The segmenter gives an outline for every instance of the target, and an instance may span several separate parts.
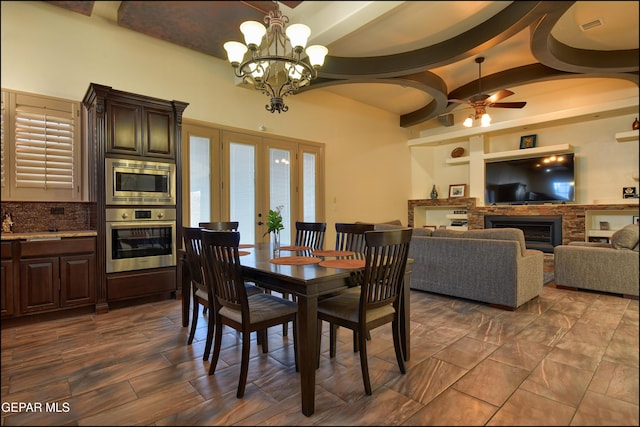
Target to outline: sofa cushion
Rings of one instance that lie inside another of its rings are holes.
[[[423,228],[424,227],[416,227],[418,228],[413,228],[412,236],[432,236],[432,230]]]
[[[463,238],[484,239],[509,240],[519,242],[522,256],[526,255],[526,245],[523,231],[516,228],[492,228],[490,229],[478,229],[463,231],[458,230],[438,229],[433,231],[432,236],[437,237]]]
[[[638,251],[639,235],[639,228],[638,224],[630,224],[618,230],[611,236],[610,241],[613,248],[618,249],[630,249]]]

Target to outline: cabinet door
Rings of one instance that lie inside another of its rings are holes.
[[[20,260],[20,287],[21,313],[27,313],[55,309],[59,307],[59,257],[52,257],[50,258],[37,258]]]
[[[173,111],[155,108],[145,107],[144,112],[145,134],[143,151],[145,156],[168,158],[175,158],[174,127]]]
[[[11,260],[2,260],[0,268],[0,314],[3,316],[13,314],[14,310],[13,309],[14,304],[13,299],[13,291],[14,287],[13,278],[13,264]]]
[[[64,256],[60,257],[60,303],[62,307],[95,303],[95,255],[91,254],[86,255]]]
[[[107,102],[107,125],[106,152],[110,153],[136,155],[143,155],[141,142],[142,136],[142,110],[141,106],[116,100],[111,100]]]

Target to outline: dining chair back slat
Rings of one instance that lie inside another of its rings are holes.
[[[336,239],[335,250],[346,251],[352,251],[358,253],[364,253],[365,243],[364,233],[367,231],[374,231],[375,227],[373,224],[355,223],[335,223]]]
[[[296,230],[295,245],[300,246],[307,246],[314,250],[319,250],[323,249],[325,233],[326,231],[326,222],[306,222],[296,221]]]

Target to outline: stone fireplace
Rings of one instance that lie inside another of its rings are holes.
[[[525,238],[526,247],[548,253],[553,253],[555,246],[562,244],[562,216],[506,216],[501,215],[497,216],[484,216],[485,228],[517,228],[523,231]]]

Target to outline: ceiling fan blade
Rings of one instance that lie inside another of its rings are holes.
[[[450,103],[459,103],[464,104],[468,103],[468,101],[457,99],[448,99],[447,102]]]
[[[523,108],[526,104],[526,102],[498,102],[500,103],[496,103],[488,104],[489,107],[498,108]]]
[[[514,92],[507,90],[503,89],[494,94],[487,98],[487,103],[490,104],[494,103],[502,99],[512,95],[514,94]]]

